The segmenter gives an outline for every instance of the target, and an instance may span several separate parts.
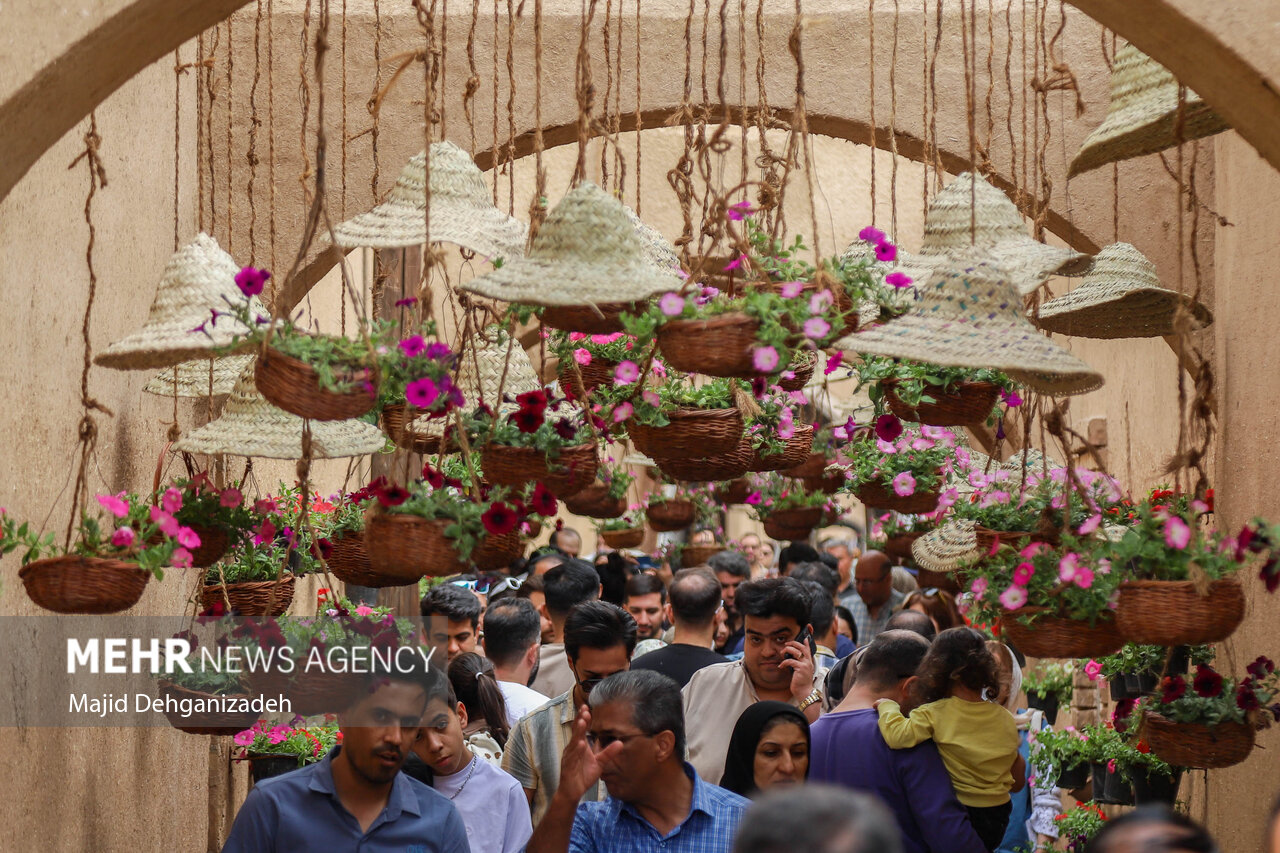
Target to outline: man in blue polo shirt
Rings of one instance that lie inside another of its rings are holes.
[[[452,803],[433,789],[399,772],[417,735],[429,698],[446,695],[444,674],[420,659],[410,671],[376,671],[370,674],[368,693],[338,717],[342,740],[322,761],[257,784],[242,805],[222,853],[263,853],[319,850],[336,853],[470,853],[464,823]]]
[[[643,669],[613,674],[592,689],[589,699],[591,710],[581,708],[562,758],[559,786],[547,812],[528,843],[527,853],[612,853],[617,850],[632,853],[729,853],[738,825],[749,803],[744,798],[702,780],[683,758],[685,743],[682,700],[678,685],[666,676]],[[610,795],[605,801],[579,803],[582,796],[597,780],[603,780]]]

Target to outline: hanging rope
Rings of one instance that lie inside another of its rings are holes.
[[[542,94],[543,72],[542,64],[543,44],[543,23],[542,0],[535,0],[534,7],[535,69],[535,124],[533,144],[535,161],[535,192],[530,204],[530,231],[529,236],[530,242],[541,227],[547,212],[546,185],[546,173],[543,161],[544,143],[542,123]]]
[[[208,187],[209,209],[208,232],[216,234],[218,219],[217,211],[212,119],[216,100],[213,70],[213,61],[216,56],[221,32],[220,27],[215,27],[211,41],[211,45],[207,51],[208,65],[204,65],[205,57],[200,58],[205,70],[205,83],[206,103],[204,139],[206,146],[205,157],[208,169]],[[205,230],[203,222],[203,205],[201,212],[202,218],[201,230]],[[202,198],[204,194],[202,186]]]
[[[508,29],[507,38],[506,66],[508,85],[507,110],[508,128],[508,139],[503,160],[508,176],[508,215],[515,216],[515,139],[516,133],[514,104],[516,92],[516,81],[514,71],[513,49],[515,34],[513,7],[513,0],[506,0],[506,8]]]
[[[593,20],[597,0],[583,0],[580,38],[575,65],[575,91],[578,108],[576,124],[578,149],[576,162],[571,183],[576,186],[586,179],[586,153],[594,104],[595,89],[591,74],[591,66],[589,44],[590,28]]]
[[[254,70],[249,96],[251,114],[248,133],[248,146],[246,157],[249,173],[246,189],[246,197],[249,209],[248,237],[249,241],[249,266],[256,266],[256,228],[257,206],[254,202],[254,187],[258,162],[257,153],[257,134],[260,123],[257,108],[257,89],[260,77],[260,39],[263,14],[263,0],[257,0],[254,31]]]
[[[475,59],[475,38],[478,21],[480,0],[473,0],[471,18],[466,45],[466,50],[469,75],[464,87],[463,100],[464,115],[467,122],[471,144],[470,151],[474,156],[477,146],[475,120],[473,109],[473,102],[479,87],[480,81]],[[537,59],[540,63],[540,55]]]
[[[875,77],[876,58],[875,43],[875,0],[868,0],[867,11],[868,39],[869,120],[870,124],[870,224],[874,227],[877,221],[876,162],[876,141],[877,125],[875,115],[876,96]]]
[[[612,127],[611,100],[613,93],[612,32],[612,0],[606,0],[602,31],[603,55],[606,77],[606,83],[601,121],[605,127]],[[600,151],[601,188],[608,191],[610,174],[609,163],[609,147],[601,144]],[[619,89],[622,82],[619,78]]]
[[[277,277],[274,273],[278,269],[277,250],[276,190],[275,169],[274,52],[273,17],[273,8],[274,0],[267,0],[267,82],[268,104],[268,173],[269,195],[269,245],[272,276],[268,281],[272,311],[277,303],[278,290]]]
[[[804,157],[804,171],[808,193],[814,258],[819,260],[822,256],[817,220],[813,173],[813,158],[807,123],[807,106],[804,77],[805,71],[802,42],[803,24],[802,0],[795,0],[795,16],[792,30],[788,42],[788,48],[792,55],[796,64],[796,101],[792,120],[793,128],[793,138],[798,138],[801,152]],[[794,158],[789,157],[789,164],[795,164]]]
[[[232,129],[234,110],[234,88],[233,84],[234,50],[232,27],[233,23],[232,16],[226,19],[227,34],[226,101],[226,125],[225,130],[226,162],[226,249],[229,254],[234,254],[234,221],[232,159],[233,141]]]
[[[641,83],[642,78],[641,65],[641,6],[642,0],[636,0],[635,21],[636,36],[635,51],[636,97],[635,112],[636,119],[635,142],[635,181],[636,185],[635,210],[638,218],[641,214],[643,192],[641,176],[643,122],[643,105]]]
[[[893,18],[891,60],[889,70],[890,107],[889,130],[889,138],[891,154],[890,190],[891,218],[891,235],[894,240],[899,240],[898,225],[898,212],[897,181],[899,164],[896,121],[897,107],[896,71],[898,60],[900,14],[899,0],[893,0]]]

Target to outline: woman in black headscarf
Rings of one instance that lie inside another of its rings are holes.
[[[808,776],[810,740],[809,724],[802,712],[792,705],[775,701],[757,702],[745,710],[737,721],[730,741],[725,770],[719,786],[744,796],[752,797],[775,786],[803,783]]]

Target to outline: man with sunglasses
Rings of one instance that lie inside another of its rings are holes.
[[[511,732],[502,759],[502,767],[520,782],[529,798],[534,826],[538,825],[549,808],[552,796],[561,785],[561,757],[573,734],[576,709],[586,704],[593,689],[610,675],[627,670],[636,642],[636,623],[628,613],[616,605],[596,600],[580,604],[569,613],[564,623],[564,645],[574,683],[572,687],[518,722]],[[585,786],[580,798],[588,801],[603,799],[605,791],[595,783]]]
[[[684,717],[678,685],[659,673],[638,670],[612,675],[591,692],[590,710],[581,707],[563,756],[560,783],[548,812],[527,846],[528,853],[611,853],[615,851],[652,851],[656,853],[728,853],[749,801],[703,780],[683,758],[685,747]],[[583,801],[583,793],[603,779],[610,797],[602,802]]]

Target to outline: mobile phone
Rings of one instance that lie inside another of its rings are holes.
[[[807,643],[809,647],[812,656],[816,656],[816,643],[812,636],[810,629],[807,625],[794,639],[795,642],[803,643]]]

